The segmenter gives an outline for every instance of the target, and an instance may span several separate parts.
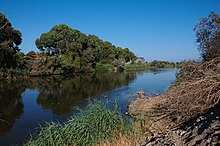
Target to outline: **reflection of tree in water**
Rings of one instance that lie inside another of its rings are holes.
[[[127,85],[136,78],[136,74],[121,74],[103,75],[85,74],[87,75],[70,76],[66,77],[62,76],[38,77],[33,77],[21,82],[0,82],[0,137],[10,131],[14,124],[16,120],[23,114],[24,110],[24,105],[22,99],[22,94],[26,88],[32,89],[36,89],[40,92],[37,99],[37,103],[45,109],[49,109],[54,113],[58,115],[66,115],[72,111],[74,106],[77,105],[84,104],[89,96],[95,96],[103,92],[109,91],[118,87],[125,85]]]
[[[23,109],[24,107],[21,94],[25,91],[25,87],[20,83],[16,82],[9,83],[1,82],[0,85],[0,136],[4,135],[7,132],[11,129],[17,118],[19,118],[23,113]]]
[[[37,99],[37,103],[43,106],[43,108],[52,110],[55,114],[61,115],[65,115],[71,112],[74,105],[79,105],[85,103],[88,97],[93,96],[95,96],[103,92],[109,91],[118,87],[125,85],[127,85],[136,78],[136,74],[115,74],[105,75],[83,74],[85,75],[71,76],[73,77],[54,76],[42,78],[32,78],[28,84],[32,86],[32,88],[38,88],[39,90],[39,94]]]

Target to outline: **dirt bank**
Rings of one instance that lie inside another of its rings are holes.
[[[144,119],[143,126],[146,132],[146,140],[143,145],[215,145],[219,144],[220,138],[220,110],[219,106],[220,96],[220,58],[217,58],[209,62],[199,63],[190,63],[181,69],[179,74],[177,75],[177,79],[168,90],[168,91],[163,94],[159,96],[145,99],[139,99],[135,100],[130,103],[128,113],[135,118]]]

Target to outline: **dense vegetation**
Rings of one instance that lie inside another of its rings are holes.
[[[163,61],[154,61],[149,63],[145,63],[137,62],[137,57],[127,48],[116,47],[116,46],[111,44],[110,42],[101,40],[100,38],[94,35],[87,35],[64,24],[59,25],[55,26],[49,31],[41,35],[40,38],[36,39],[35,43],[40,52],[41,53],[37,53],[33,51],[29,51],[26,55],[20,51],[19,45],[20,45],[22,41],[21,34],[19,31],[14,29],[9,21],[4,14],[0,14],[0,79],[17,77],[23,75],[46,75],[63,74],[79,72],[116,72],[126,70],[140,70],[152,68],[162,68],[175,67],[174,63]]]
[[[119,47],[114,46],[109,42],[101,40],[100,38],[94,35],[87,35],[77,30],[71,28],[64,24],[60,24],[62,25],[55,26],[48,32],[42,34],[39,39],[35,42],[38,49],[46,56],[54,57],[55,56],[61,58],[59,61],[63,62],[64,61],[66,65],[70,66],[76,70],[87,72],[91,72],[95,71],[95,69],[103,71],[108,71],[114,67],[121,67],[127,62],[136,58],[136,56],[131,52],[130,52],[128,48],[123,49]]]
[[[147,63],[150,67],[157,68],[175,68],[176,67],[176,63],[172,62],[164,61],[154,60],[154,61]]]
[[[23,57],[24,55],[23,53],[19,52],[20,50],[19,45],[21,44],[22,40],[22,36],[21,32],[13,28],[12,24],[9,21],[6,17],[5,15],[0,13],[0,79],[3,78],[5,78],[9,76],[18,75],[25,73],[25,71],[22,71],[25,69],[26,63]]]
[[[11,24],[8,20],[5,15],[0,13],[0,67],[3,69],[11,68],[11,67],[15,68],[15,67],[19,66],[19,60],[17,60],[16,55],[20,50],[18,46],[21,44],[22,40],[21,36],[21,32],[13,28]]]
[[[130,71],[133,70],[146,70],[158,68],[172,68],[179,67],[180,62],[173,62],[163,61],[155,60],[151,62],[145,62],[137,61],[137,63],[126,64],[125,66],[126,70]]]
[[[40,52],[41,53],[36,53],[33,51],[28,52],[26,55],[20,51],[19,45],[21,44],[22,40],[22,35],[20,31],[14,29],[9,21],[4,14],[0,14],[0,77],[3,78],[26,74],[38,75],[61,74],[79,72],[112,72],[114,68],[121,70],[123,70],[125,63],[131,60],[135,60],[136,56],[127,48],[122,48],[114,46],[110,42],[104,41],[94,35],[87,35],[64,24],[59,25],[54,27],[48,32],[41,35],[39,39],[36,39],[36,45]],[[31,59],[31,55],[38,55],[36,59]]]
[[[75,146],[79,145],[81,146],[90,145],[94,145],[102,143],[104,141],[110,141],[114,139],[118,139],[121,134],[128,136],[132,136],[130,134],[138,132],[139,129],[135,128],[135,124],[130,120],[126,119],[122,114],[118,112],[118,106],[116,101],[114,109],[110,109],[107,101],[102,103],[97,101],[90,101],[86,110],[79,109],[79,113],[73,117],[63,124],[57,123],[49,123],[45,126],[41,127],[40,132],[35,138],[31,139],[24,145],[31,146],[37,146],[44,145],[48,146],[59,145],[67,146],[71,145]]]

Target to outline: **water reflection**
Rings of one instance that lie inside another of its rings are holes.
[[[29,87],[34,88],[38,88],[39,92],[38,98],[37,99],[37,103],[46,109],[50,109],[54,114],[61,115],[66,115],[70,113],[73,109],[74,106],[77,105],[84,104],[88,98],[88,97],[93,96],[95,96],[102,92],[105,92],[124,85],[128,85],[129,83],[130,82],[134,80],[136,76],[135,74],[131,74],[121,75],[122,74],[114,75],[102,75],[92,74],[89,74],[85,75],[72,76],[64,77],[56,76],[44,78],[34,78],[29,81]]]
[[[25,87],[17,82],[9,82],[11,83],[0,84],[0,136],[1,136],[12,128],[13,125],[17,118],[19,118],[23,113],[24,104],[23,103],[21,94],[25,91]]]
[[[136,74],[131,74],[121,75],[123,74],[106,75],[90,74],[84,75],[80,75],[68,76],[58,76],[38,77],[34,77],[24,81],[16,82],[1,83],[0,88],[0,136],[7,132],[11,129],[17,118],[19,118],[23,113],[24,105],[22,101],[22,93],[25,92],[25,89],[37,89],[39,93],[36,100],[37,104],[43,107],[43,109],[50,110],[53,114],[58,115],[67,115],[71,113],[74,109],[73,107],[85,104],[89,96],[95,96],[103,92],[109,91],[120,86],[127,85],[136,78]]]
[[[119,103],[122,112],[124,112],[130,99],[135,97],[128,96],[140,90],[151,91],[156,91],[163,92],[175,78],[176,69],[165,69],[165,70],[129,72],[118,74],[110,74],[106,75],[100,74],[84,74],[65,76],[33,77],[23,81],[6,83],[0,82],[0,145],[20,145],[29,138],[29,134],[34,132],[39,123],[42,124],[46,121],[57,121],[61,122],[66,120],[70,116],[76,112],[74,107],[79,106],[83,107],[86,106],[88,97],[97,98],[102,101],[107,94],[109,98],[109,102],[112,102],[116,99]]]

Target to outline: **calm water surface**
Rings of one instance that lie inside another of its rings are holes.
[[[88,98],[95,98],[99,100],[104,100],[107,95],[109,98],[109,102],[113,103],[116,98],[119,103],[121,112],[126,112],[128,103],[132,99],[137,98],[136,92],[140,90],[163,93],[175,79],[177,69],[161,69],[153,71],[131,72],[107,75],[89,74],[66,76],[35,77],[21,82],[14,82],[10,83],[0,82],[0,146],[5,146],[17,144],[20,145],[30,138],[30,133],[33,134],[36,132],[36,127],[38,127],[46,121],[57,121],[62,122],[67,120],[67,118],[76,113],[76,106],[83,107],[87,106]]]

